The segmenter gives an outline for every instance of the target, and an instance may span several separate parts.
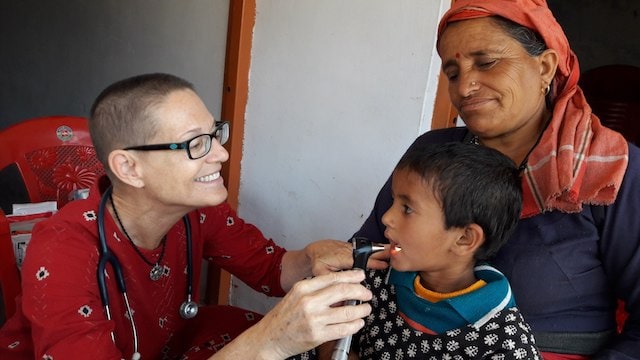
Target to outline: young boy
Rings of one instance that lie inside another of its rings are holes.
[[[497,151],[482,146],[463,143],[449,143],[437,145],[424,145],[409,149],[396,166],[392,179],[393,205],[382,217],[391,246],[389,270],[370,270],[365,283],[373,291],[372,312],[366,319],[366,326],[354,336],[352,352],[357,351],[360,359],[399,359],[403,358],[444,359],[540,359],[531,330],[518,311],[507,280],[498,270],[482,263],[492,257],[507,240],[519,219],[522,197],[519,173],[512,161]]]
[[[368,270],[365,284],[373,293],[371,314],[365,319],[366,324],[352,339],[350,360],[445,359],[541,359],[530,328],[516,307],[509,284],[504,275],[484,262],[497,253],[515,227],[521,213],[522,197],[520,174],[512,161],[496,150],[478,145],[457,142],[436,145],[424,144],[412,147],[403,156],[394,170],[392,181],[393,204],[383,216],[382,221],[386,227],[385,234],[390,243],[390,268],[386,270]],[[299,355],[294,359],[330,359],[335,342],[324,344],[318,349]]]

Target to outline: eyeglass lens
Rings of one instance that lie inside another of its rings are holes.
[[[223,145],[228,141],[229,137],[229,123],[225,121],[216,126],[214,130],[213,135],[220,144]]]
[[[210,151],[212,143],[212,136],[221,144],[219,145],[224,145],[228,141],[229,135],[229,127],[227,122],[217,125],[212,134],[203,134],[194,138],[190,140],[187,148],[191,159],[197,159],[206,155]]]

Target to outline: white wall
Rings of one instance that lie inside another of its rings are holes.
[[[247,108],[238,213],[286,248],[297,249],[316,239],[326,238],[347,239],[357,230],[371,209],[375,196],[401,155],[416,136],[430,127],[439,60],[433,57],[437,19],[451,1],[391,0],[258,0],[250,76],[250,90]],[[231,295],[231,304],[264,312],[278,300],[268,300],[234,279]]]

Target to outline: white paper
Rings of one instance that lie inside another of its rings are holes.
[[[17,204],[13,204],[12,215],[26,215],[42,213],[53,212],[57,211],[57,201],[47,201],[45,202],[33,203]]]

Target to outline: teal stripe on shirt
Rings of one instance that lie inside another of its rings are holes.
[[[398,309],[412,320],[437,333],[443,333],[449,330],[476,323],[485,319],[488,314],[490,315],[505,308],[516,306],[508,282],[504,275],[494,268],[486,265],[482,265],[475,268],[475,274],[478,279],[484,280],[487,284],[479,289],[467,294],[439,301],[434,303],[417,296],[414,290],[414,280],[417,275],[417,272],[400,272],[392,269],[388,282],[396,287]]]

